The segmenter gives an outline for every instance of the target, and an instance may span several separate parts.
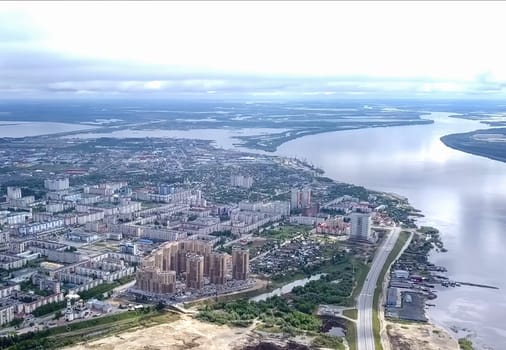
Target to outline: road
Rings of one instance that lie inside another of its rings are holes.
[[[358,313],[357,325],[358,345],[358,350],[375,350],[372,319],[373,317],[373,299],[375,290],[380,273],[386,261],[398,238],[401,231],[399,227],[394,227],[391,232],[382,244],[378,248],[358,299],[357,305]]]

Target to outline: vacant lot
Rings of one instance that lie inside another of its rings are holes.
[[[407,324],[387,322],[387,329],[388,335],[391,345],[391,350],[458,350],[459,348],[456,340],[450,337],[448,333],[441,329],[429,324]]]
[[[247,334],[251,333],[251,328],[233,328],[226,326],[219,326],[195,320],[187,316],[183,316],[180,320],[169,323],[122,333],[112,336],[82,344],[77,345],[66,348],[68,350],[88,350],[92,349],[109,350],[174,350],[192,349],[213,350],[223,350],[243,347],[249,342],[250,338]]]

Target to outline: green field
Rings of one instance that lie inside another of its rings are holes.
[[[307,234],[311,227],[303,225],[281,225],[273,229],[268,229],[261,232],[260,236],[274,239],[282,241],[288,240],[293,238],[302,234]]]
[[[352,319],[357,320],[358,316],[358,310],[356,309],[348,309],[343,311],[343,315],[347,317]]]

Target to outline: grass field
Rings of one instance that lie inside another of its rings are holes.
[[[302,225],[285,225],[283,226],[279,226],[273,229],[265,230],[259,234],[262,236],[267,238],[270,238],[283,241],[293,238],[301,234],[307,233],[311,227]]]
[[[356,350],[358,349],[357,344],[357,333],[356,324],[355,322],[347,321],[346,324],[346,335],[345,337],[347,341],[349,346],[349,350]]]
[[[358,310],[356,309],[348,309],[343,311],[343,315],[347,317],[352,319],[357,320],[358,316]]]

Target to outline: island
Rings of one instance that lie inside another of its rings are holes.
[[[447,146],[451,148],[471,154],[481,156],[506,163],[506,128],[494,128],[490,129],[478,130],[465,133],[452,134],[441,137],[441,141]]]

